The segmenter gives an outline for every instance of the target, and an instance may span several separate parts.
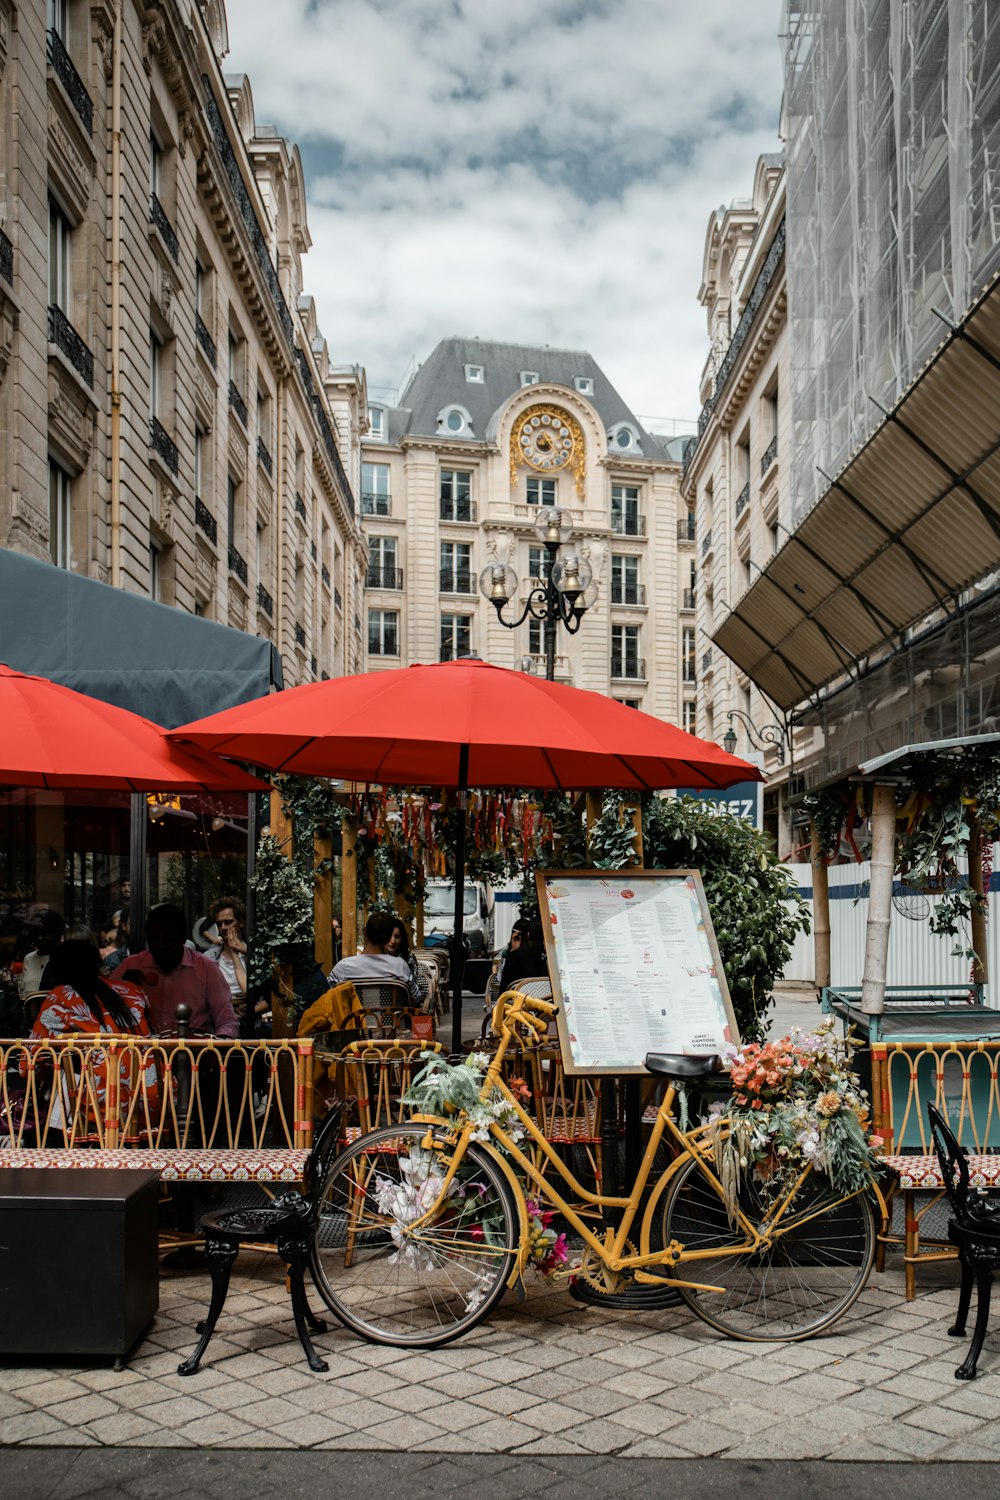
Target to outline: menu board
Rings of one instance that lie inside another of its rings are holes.
[[[558,1028],[566,1073],[645,1073],[644,1059],[648,1051],[692,1055],[719,1052],[728,1044],[740,1041],[699,871],[539,871],[536,876],[553,995],[559,1006]]]

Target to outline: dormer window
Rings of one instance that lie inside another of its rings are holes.
[[[638,431],[631,423],[622,422],[614,425],[608,432],[609,449],[616,452],[641,454]]]
[[[594,385],[592,377],[577,376],[573,379],[575,388],[580,394],[593,395]]]
[[[385,440],[386,432],[386,415],[384,407],[369,406],[368,415],[370,428],[369,437],[376,440]]]
[[[464,367],[466,382],[484,384],[484,367],[480,365],[466,364]]]
[[[538,372],[528,371],[520,371],[520,383],[521,387],[531,386],[539,383],[540,378]]]
[[[452,405],[441,410],[438,415],[437,422],[438,430],[446,434],[456,436],[474,436],[471,414],[463,407],[456,405]]]

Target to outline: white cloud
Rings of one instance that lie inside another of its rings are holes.
[[[281,0],[280,49],[275,48],[276,7],[261,0],[233,0],[228,9],[231,51],[225,67],[250,74],[258,122],[270,121],[305,148],[312,249],[304,272],[334,359],[364,362],[372,385],[395,385],[412,356],[422,360],[440,338],[452,333],[590,349],[630,405],[641,414],[693,417],[706,346],[704,315],[696,302],[708,213],[722,201],[749,194],[758,153],[774,149],[781,88],[777,0],[735,6],[731,0],[588,0],[538,7],[535,0]]]

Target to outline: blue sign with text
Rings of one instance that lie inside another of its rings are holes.
[[[745,781],[736,783],[727,789],[705,788],[676,788],[677,796],[694,798],[705,811],[729,814],[746,819],[758,830],[762,830],[762,782]]]

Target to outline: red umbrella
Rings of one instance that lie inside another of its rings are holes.
[[[35,788],[87,788],[96,790],[257,792],[270,790],[264,783],[211,754],[177,746],[166,739],[162,729],[144,718],[41,677],[22,673],[0,664],[0,783]]]
[[[170,731],[171,737],[282,772],[340,777],[349,780],[411,786],[563,789],[608,788],[639,790],[683,786],[724,788],[739,781],[762,779],[757,769],[712,744],[604,696],[490,665],[475,658],[322,681],[251,701]],[[461,1048],[461,978],[464,967],[462,878],[457,878],[453,950],[453,1048]],[[465,868],[465,823],[460,818],[455,870]]]
[[[239,705],[169,732],[170,737],[278,771],[385,784],[460,788],[483,787],[654,789],[679,785],[724,788],[742,780],[761,779],[759,771],[713,744],[601,695],[467,658],[452,662],[377,672],[309,684]]]

